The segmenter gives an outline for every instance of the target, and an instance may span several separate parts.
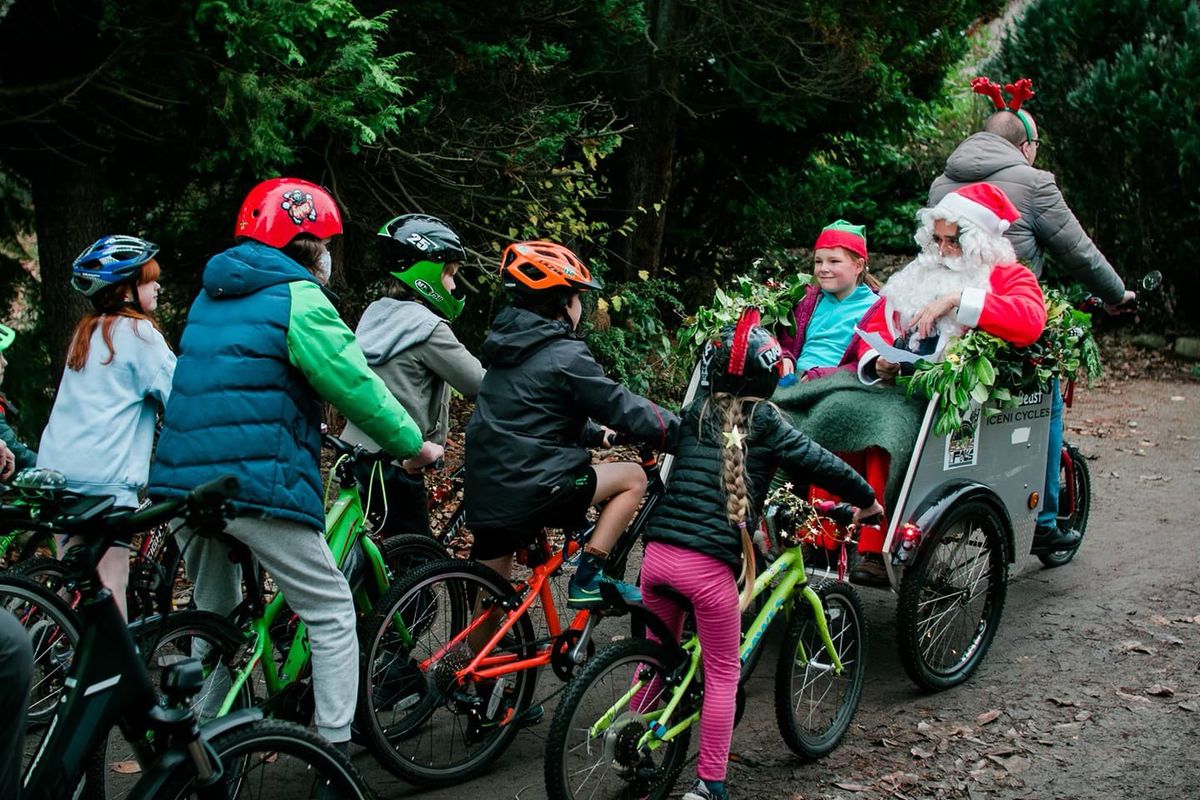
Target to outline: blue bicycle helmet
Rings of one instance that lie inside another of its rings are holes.
[[[84,250],[73,262],[72,287],[89,298],[107,286],[135,281],[141,266],[152,259],[159,249],[157,245],[141,238],[124,235],[110,235],[101,238]]]

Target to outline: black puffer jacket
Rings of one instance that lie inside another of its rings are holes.
[[[527,310],[510,307],[500,311],[482,348],[488,365],[466,433],[466,469],[464,499],[468,523],[474,527],[493,527],[533,522],[552,499],[552,492],[567,477],[577,475],[590,464],[591,458],[584,441],[585,431],[599,431],[588,424],[590,419],[663,448],[674,442],[680,422],[676,416],[606,377],[584,342],[574,337],[567,322],[549,320]]]
[[[684,410],[676,456],[667,492],[647,525],[644,538],[690,548],[741,568],[741,532],[728,522],[721,473],[723,438],[720,413],[711,404],[705,412],[705,400],[697,399]],[[752,510],[756,517],[764,504],[772,476],[779,467],[801,484],[813,483],[860,507],[868,507],[876,500],[873,490],[852,468],[793,427],[773,404],[757,401],[745,438],[747,457],[745,476]],[[749,520],[751,531],[758,524]],[[703,411],[703,429],[699,427]],[[746,411],[752,412],[748,401]]]

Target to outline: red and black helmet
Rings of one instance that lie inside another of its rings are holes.
[[[340,210],[328,191],[316,184],[297,178],[276,178],[261,182],[249,192],[243,202],[236,221],[234,238],[249,238],[276,248],[283,248],[299,234],[309,234],[318,239],[326,239],[343,232]]]
[[[779,382],[782,360],[779,342],[771,332],[758,324],[760,317],[758,309],[750,308],[744,312],[736,325],[725,326],[718,337],[707,344],[701,359],[701,386],[707,385],[711,394],[722,393],[766,399],[771,397]]]
[[[603,288],[603,283],[592,275],[590,271],[572,251],[559,244],[546,241],[526,241],[510,244],[503,252],[501,258],[501,277],[506,288],[519,293],[533,293],[556,291],[569,293]]]

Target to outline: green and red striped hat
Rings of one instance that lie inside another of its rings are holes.
[[[818,238],[813,249],[839,247],[843,247],[864,259],[868,257],[865,226],[853,224],[844,220],[837,220],[824,228]]]

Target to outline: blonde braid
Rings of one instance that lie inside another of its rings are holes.
[[[753,543],[746,524],[749,514],[749,501],[745,478],[745,446],[729,446],[722,441],[722,480],[726,496],[726,510],[729,523],[740,529],[743,555],[743,568],[739,579],[743,584],[739,604],[742,610],[749,606],[753,596],[753,586],[756,576],[756,567]],[[723,433],[731,434],[736,427],[742,433],[744,424],[743,399],[726,393],[718,393],[712,396],[722,414]]]

